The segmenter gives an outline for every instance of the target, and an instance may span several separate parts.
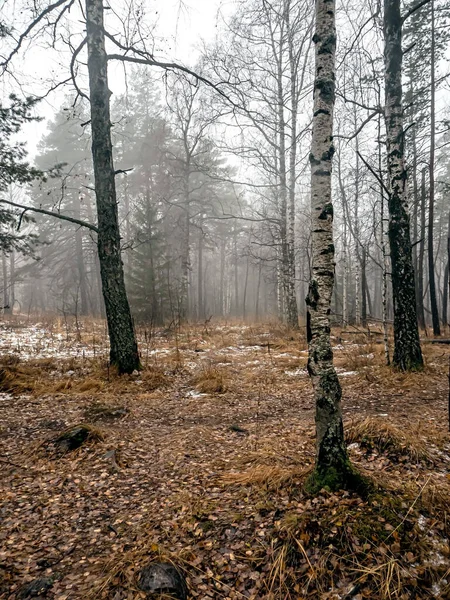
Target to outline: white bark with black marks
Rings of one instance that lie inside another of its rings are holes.
[[[311,171],[312,257],[312,270],[308,294],[306,301],[308,309],[307,320],[307,331],[309,347],[308,369],[314,388],[316,411],[316,461],[315,470],[307,485],[313,492],[325,487],[336,489],[351,486],[354,473],[349,464],[344,437],[341,409],[341,388],[333,362],[333,354],[330,336],[330,311],[334,280],[333,212],[331,176],[333,152],[333,115],[335,100],[335,57],[336,41],[334,0],[316,0],[316,31],[314,37],[316,62],[315,69],[313,131],[310,157]]]
[[[410,234],[410,222],[407,201],[407,174],[405,166],[402,94],[402,22],[400,10],[400,0],[384,0],[384,35],[385,41],[384,54],[385,76],[385,118],[387,138],[387,157],[389,188],[388,206],[389,210],[389,234],[394,312],[394,346],[393,365],[402,370],[414,370],[421,369],[423,365],[417,319],[414,275]]]

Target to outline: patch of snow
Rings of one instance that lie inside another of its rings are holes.
[[[201,393],[195,390],[191,390],[186,393],[186,397],[195,398],[205,397],[208,394]]]
[[[296,376],[305,376],[308,374],[307,373],[306,369],[298,368],[298,369],[291,371],[293,370],[285,370],[284,373],[289,376],[295,377]]]

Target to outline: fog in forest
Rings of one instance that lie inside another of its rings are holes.
[[[449,600],[450,413],[449,312],[450,220],[450,0],[41,0],[0,0],[0,600],[137,600],[163,598],[210,600]]]
[[[216,6],[206,25],[215,31],[206,42],[176,29],[186,48],[195,46],[196,63],[184,59],[168,70],[151,64],[139,64],[139,43],[151,57],[171,56],[160,31],[152,32],[152,5],[105,11],[106,24],[117,43],[107,38],[108,52],[115,53],[120,43],[136,48],[137,60],[110,65],[110,88],[121,90],[111,96],[112,141],[122,254],[126,288],[134,320],[159,325],[187,319],[203,321],[211,317],[255,321],[271,317],[292,324],[304,321],[311,263],[309,150],[312,124],[313,46],[314,4],[301,0],[287,4],[248,1],[231,6]],[[15,236],[12,246],[5,245],[2,258],[4,312],[69,315],[79,317],[104,315],[95,230],[54,217],[64,216],[95,225],[97,221],[87,85],[85,47],[77,48],[82,36],[77,6],[62,15],[67,34],[52,39],[51,32],[36,33],[22,59],[24,93],[49,94],[52,109],[45,99],[32,108],[32,117],[45,113],[46,120],[25,130],[31,135],[32,163],[47,176],[24,185],[6,181],[2,196],[11,202],[48,211],[56,216],[3,206],[5,237]],[[369,18],[374,8],[363,2],[341,4],[338,15],[337,82],[334,135],[333,191],[335,218],[336,280],[332,303],[332,320],[341,324],[393,321],[387,228],[388,212],[386,186],[382,27],[379,15]],[[436,2],[434,57],[431,64],[431,29],[429,8],[417,10],[405,27],[403,45],[409,49],[404,58],[405,153],[407,162],[409,207],[419,324],[431,326],[430,267],[434,270],[435,305],[442,325],[448,322],[448,191],[449,157],[446,4]],[[172,14],[178,28],[188,26],[205,7],[201,1]],[[53,72],[33,57],[33,43],[38,47],[38,57],[51,56]],[[4,76],[3,93],[15,92],[13,72]],[[434,153],[431,187],[430,164],[431,140]],[[14,46],[5,38],[3,56]],[[123,30],[127,41],[118,41]]]

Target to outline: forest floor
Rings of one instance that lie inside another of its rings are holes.
[[[104,598],[114,600],[147,598],[138,586],[139,570],[150,561],[171,562],[185,575],[191,598],[274,599],[450,598],[449,540],[450,532],[450,447],[448,431],[448,347],[424,343],[425,371],[406,375],[386,368],[380,338],[333,330],[335,360],[343,390],[343,409],[350,456],[355,466],[373,481],[374,487],[365,499],[349,493],[326,493],[311,499],[301,489],[314,460],[314,411],[311,385],[306,372],[307,351],[304,336],[269,323],[256,325],[216,324],[173,330],[139,330],[144,371],[120,378],[108,368],[105,325],[91,320],[80,325],[54,320],[31,323],[17,316],[0,327],[0,599],[43,597],[59,600]],[[79,449],[66,452],[57,451],[55,438],[79,424],[87,424],[89,436]]]

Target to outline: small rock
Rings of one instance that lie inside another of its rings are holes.
[[[34,580],[28,583],[21,587],[18,593],[17,598],[21,600],[38,596],[45,596],[48,590],[53,586],[54,580],[52,577],[42,577]]]
[[[151,562],[140,571],[138,577],[138,587],[143,591],[149,593],[164,593],[169,594],[180,600],[187,600],[188,590],[184,576],[171,564],[167,563]]]
[[[54,448],[58,453],[63,454],[77,449],[83,445],[88,440],[101,440],[103,437],[100,432],[91,428],[89,425],[77,425],[65,431],[51,441]]]

